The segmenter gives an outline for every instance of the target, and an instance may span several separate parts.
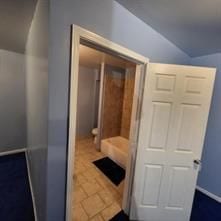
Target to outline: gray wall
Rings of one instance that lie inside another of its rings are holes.
[[[47,156],[48,120],[48,56],[47,52],[48,44],[48,1],[44,0],[39,0],[37,4],[32,23],[30,28],[26,46],[26,77],[27,95],[26,99],[27,103],[27,137],[28,159],[30,170],[30,175],[33,187],[34,197],[37,213],[38,221],[44,221],[46,216],[46,186]]]
[[[221,54],[214,54],[195,58],[194,57],[191,61],[192,64],[201,66],[216,67],[217,69],[215,84],[214,89],[209,117],[204,145],[204,148],[202,158],[202,169],[199,174],[198,181],[198,185],[208,191],[220,197],[221,197],[221,178],[220,174],[221,162],[221,146],[220,148],[221,140],[220,136],[221,132],[221,74]]]
[[[26,147],[26,125],[25,89],[25,59],[23,54],[13,52],[4,50],[0,50],[0,152],[9,151]]]
[[[96,85],[97,71],[98,70],[81,66],[80,66],[79,70],[78,85],[78,93],[77,114],[77,122],[76,133],[77,137],[81,138],[82,137],[86,137],[91,135],[91,130],[93,129],[95,118],[95,95]]]
[[[68,111],[69,75],[70,51],[70,28],[71,24],[76,24],[107,38],[108,39],[122,45],[150,58],[151,61],[181,64],[189,64],[190,58],[173,44],[133,15],[115,1],[111,0],[52,0],[50,4],[50,49],[49,72],[49,135],[48,158],[48,186],[47,190],[48,202],[48,221],[63,221],[65,209],[65,198],[67,147]]]

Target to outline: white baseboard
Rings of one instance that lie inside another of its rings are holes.
[[[33,206],[34,214],[35,221],[38,221],[37,214],[35,199],[33,188],[31,176],[29,163],[27,151],[25,153],[26,162],[27,166],[28,176],[30,188],[31,193],[32,201]]]
[[[221,203],[221,197],[218,196],[202,188],[198,186],[195,188],[209,197],[220,203]]]
[[[7,151],[0,152],[0,156],[2,156],[14,154],[24,152],[26,152],[26,148],[20,148],[16,149]]]

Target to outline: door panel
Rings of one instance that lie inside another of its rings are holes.
[[[170,103],[166,103],[154,102],[153,105],[153,112],[151,129],[150,134],[150,143],[149,148],[156,149],[165,149],[166,145],[167,135],[168,127],[170,119],[171,105]]]
[[[181,104],[180,109],[180,115],[178,125],[179,123],[178,130],[178,136],[177,149],[175,150],[183,152],[190,153],[194,152],[195,146],[196,148],[198,138],[197,135],[197,130],[198,122],[200,119],[200,107],[199,105]]]
[[[159,202],[159,198],[160,186],[162,178],[163,169],[162,165],[146,165],[145,167],[145,171],[144,175],[146,178],[144,181],[143,197],[142,204],[148,206],[153,207],[157,207]]]
[[[160,221],[188,221],[190,216],[198,172],[198,168],[194,164],[194,159],[201,159],[201,156],[205,133],[209,110],[215,75],[215,69],[161,64],[150,64],[148,68],[148,73],[146,77],[140,126],[138,144],[136,165],[130,216],[131,220]]]
[[[185,167],[180,167],[175,166],[171,167],[171,178],[169,190],[168,202],[166,206],[169,209],[180,209],[182,210],[184,208],[185,198],[183,197],[185,194],[187,190],[187,185],[184,185],[186,180],[188,180],[189,170],[191,168]]]

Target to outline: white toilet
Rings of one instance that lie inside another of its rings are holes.
[[[91,132],[94,137],[94,142],[96,145],[97,140],[98,130],[98,128],[93,128]]]

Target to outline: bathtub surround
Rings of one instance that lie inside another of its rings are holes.
[[[130,132],[130,128],[132,109],[134,93],[135,79],[135,73],[136,69],[135,67],[131,67],[126,69],[125,77],[124,90],[123,104],[122,113],[121,126],[121,130],[120,135],[125,138],[129,139]]]
[[[122,112],[124,95],[125,70],[105,65],[104,78],[103,100],[102,108],[102,112],[101,116],[102,120],[101,131],[101,135],[102,139],[118,136],[120,135],[121,127]]]
[[[102,124],[101,129],[102,139],[119,136],[129,139],[130,129],[130,125],[132,110],[133,99],[135,79],[135,67],[123,69],[116,68],[108,65],[105,66],[104,81],[103,103],[102,110]]]
[[[0,49],[0,104],[1,102],[0,111],[0,132],[0,152],[11,151],[21,149],[26,147],[26,112],[25,89],[25,55],[14,52]]]
[[[116,136],[114,137],[103,139],[101,141],[101,152],[103,153],[111,159],[120,166],[126,170],[128,157],[129,147],[129,140],[121,136]]]

